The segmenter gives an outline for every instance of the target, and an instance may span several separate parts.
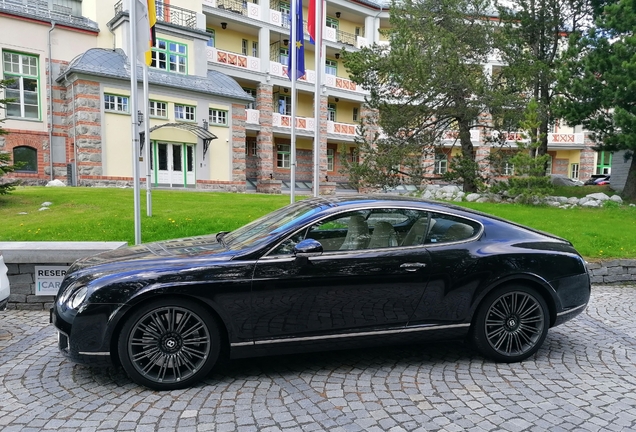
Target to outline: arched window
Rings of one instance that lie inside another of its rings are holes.
[[[13,162],[17,167],[16,172],[24,172],[35,173],[38,171],[37,154],[37,150],[33,148],[25,146],[21,146],[13,148]]]

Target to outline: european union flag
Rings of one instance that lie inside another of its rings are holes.
[[[292,80],[292,57],[296,56],[297,60],[296,69],[296,79],[297,79],[305,75],[304,46],[303,15],[302,0],[294,0],[296,3],[296,12],[295,16],[290,16],[290,39],[293,43],[290,47],[288,59],[288,77]],[[291,20],[295,18],[296,24],[296,35],[292,35],[292,26]]]

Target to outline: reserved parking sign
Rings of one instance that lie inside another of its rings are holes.
[[[35,283],[36,287],[35,291],[35,295],[56,295],[68,268],[67,266],[35,266]]]

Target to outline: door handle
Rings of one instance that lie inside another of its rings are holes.
[[[426,267],[426,263],[421,263],[415,262],[417,263],[405,263],[400,266],[400,268],[402,268],[406,270],[407,271],[413,272],[418,270],[419,269]]]

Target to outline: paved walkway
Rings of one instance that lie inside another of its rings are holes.
[[[440,343],[421,346],[374,349],[234,361],[224,373],[211,376],[203,384],[191,389],[168,392],[154,392],[134,385],[121,371],[107,368],[95,369],[69,363],[57,352],[55,335],[45,312],[11,311],[0,314],[0,427],[1,431],[92,431],[96,430],[137,431],[459,431],[572,431],[636,431],[636,286],[620,287],[594,286],[590,305],[584,314],[562,326],[550,330],[543,348],[532,358],[520,364],[496,364],[485,361],[460,343]]]

